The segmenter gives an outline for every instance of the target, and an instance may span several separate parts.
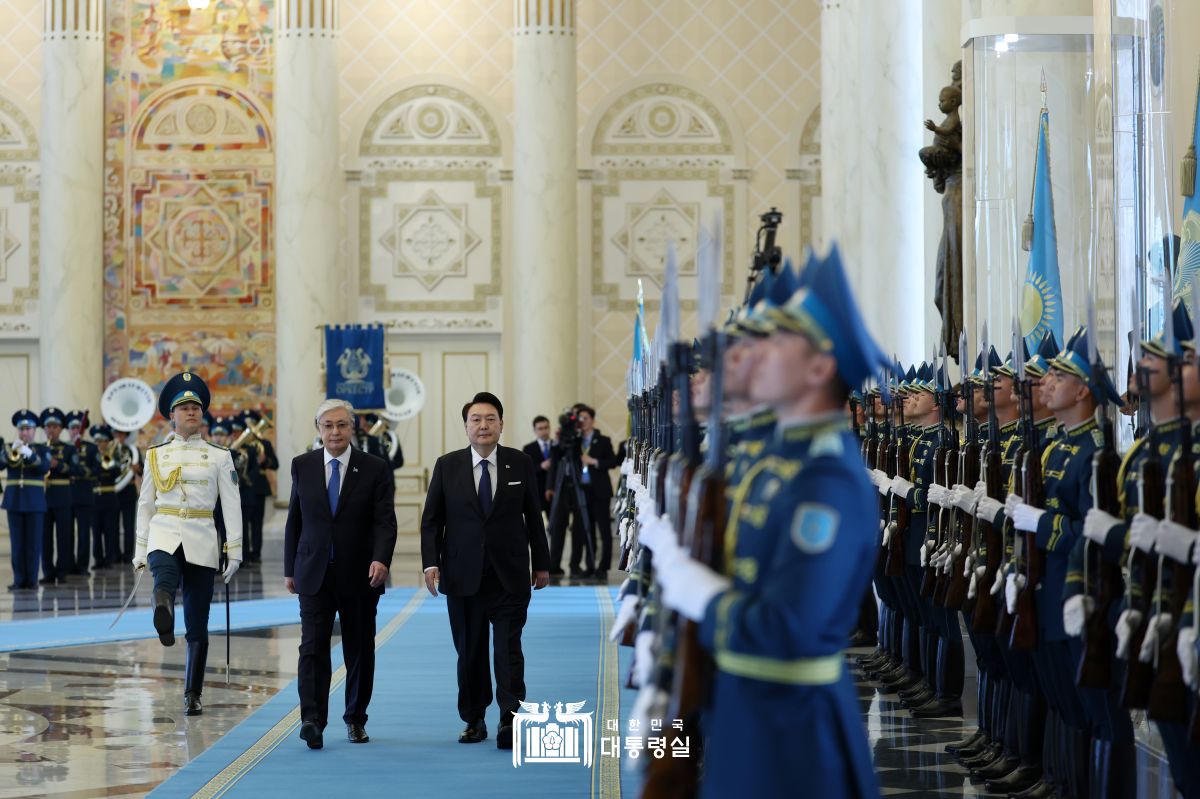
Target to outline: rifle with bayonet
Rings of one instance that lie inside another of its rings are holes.
[[[1032,422],[1032,408],[1026,412],[1025,395],[1020,389],[1016,368],[1018,362],[1023,361],[1024,351],[1018,324],[1014,319],[1012,339],[1013,389],[1018,399],[1018,416],[1021,433],[1021,440],[1014,455],[1010,472],[1010,490],[1014,492],[1023,486],[1023,474],[1031,441],[1026,429],[1026,421]],[[1004,571],[1017,568],[1018,550],[1018,537],[1011,518],[1004,516],[1002,523],[1002,539],[1004,555],[1009,559]],[[996,631],[997,636],[1005,640],[1011,640],[1014,623],[1015,613],[1009,611],[1004,582],[1000,586],[999,614]],[[997,498],[1004,501],[1004,494]]]
[[[905,572],[905,537],[908,533],[910,514],[905,497],[889,494],[888,514],[890,533],[885,571],[886,576],[893,577],[903,576]],[[888,451],[890,471],[891,476],[907,476],[909,472],[907,443],[904,439],[904,421],[903,400],[898,390],[893,393],[891,407],[893,416]]]
[[[941,552],[949,540],[948,528],[949,510],[938,504],[936,510],[931,506],[927,515],[927,528],[920,533],[925,537],[931,529],[934,533],[933,546],[927,548],[927,560],[922,578],[921,597],[933,599],[937,605],[939,596],[944,597],[945,589],[943,575],[938,567],[935,555]],[[952,433],[948,428],[950,422],[948,409],[946,405],[946,393],[937,378],[937,359],[935,358],[934,392],[939,414],[938,444],[933,453],[934,465],[933,483],[942,486],[950,486],[953,481],[949,470],[952,459],[956,457],[951,439]]]
[[[949,580],[943,603],[944,608],[955,611],[962,609],[966,601],[969,585],[967,570],[968,554],[976,544],[978,521],[972,513],[956,508],[952,512],[956,533],[954,537]],[[972,489],[979,479],[981,455],[978,439],[978,428],[974,413],[974,399],[967,375],[966,361],[968,349],[965,330],[960,336],[959,359],[963,375],[961,387],[964,403],[963,440],[959,453],[956,482]],[[971,531],[968,541],[967,530]]]
[[[1101,548],[1084,538],[1085,591],[1090,590],[1088,575],[1094,570],[1098,575],[1094,610],[1086,622],[1083,637],[1084,651],[1077,670],[1077,682],[1080,687],[1107,690],[1112,683],[1112,654],[1115,648],[1113,633],[1108,623],[1113,603],[1119,595],[1122,577],[1119,564],[1105,562]],[[1094,507],[1119,519],[1121,512],[1117,479],[1121,460],[1115,448],[1115,431],[1107,400],[1101,392],[1097,416],[1103,436],[1103,445],[1093,453],[1091,481],[1091,492]],[[1099,356],[1095,336],[1094,302],[1089,302],[1087,334],[1088,351],[1094,377],[1101,386],[1105,385],[1105,367]]]
[[[1025,584],[1018,592],[1010,642],[1011,649],[1019,651],[1033,650],[1037,643],[1037,630],[1035,593],[1044,570],[1044,552],[1036,546],[1036,532],[1018,531],[1014,529],[1019,546],[1023,551]],[[1044,506],[1044,484],[1042,476],[1042,444],[1038,439],[1032,394],[1033,382],[1027,375],[1024,357],[1017,361],[1014,353],[1016,368],[1016,388],[1022,399],[1023,410],[1022,415],[1024,449],[1020,483],[1023,502],[1038,508]]]
[[[972,615],[972,631],[979,633],[995,631],[997,623],[997,613],[996,598],[991,589],[1002,564],[1004,552],[1003,531],[990,522],[980,520],[975,527],[975,544],[977,552],[982,539],[986,550],[985,559],[985,568],[982,578],[977,581],[976,600]],[[988,437],[981,460],[987,496],[996,500],[1001,496],[1002,462],[999,437],[999,425],[995,404],[995,389],[990,366],[990,351],[985,323],[982,339],[982,383],[988,410]]]

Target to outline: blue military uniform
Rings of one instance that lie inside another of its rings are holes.
[[[51,456],[51,467],[46,479],[46,496],[47,510],[43,527],[42,560],[43,583],[51,583],[65,580],[74,567],[75,558],[73,518],[72,514],[73,496],[71,481],[76,455],[75,447],[63,442],[58,435],[47,441]],[[65,425],[67,415],[57,407],[48,407],[41,413],[40,422],[44,430],[49,424]]]
[[[72,465],[71,487],[72,491],[72,515],[75,526],[75,562],[72,574],[85,576],[89,574],[89,555],[94,525],[96,476],[100,469],[99,450],[93,442],[85,440],[82,436],[87,418],[87,411],[72,411],[67,416],[67,427],[76,450]]]
[[[115,442],[112,429],[105,424],[92,426],[89,431],[100,455],[96,475],[93,556],[96,569],[103,569],[117,565],[119,558],[119,503],[116,491],[116,484],[124,469],[120,454],[120,445]]]
[[[44,479],[50,467],[50,453],[46,445],[24,442],[19,438],[6,449],[7,471],[6,486],[0,506],[6,511],[9,530],[14,581],[9,590],[32,589],[36,587],[46,507]],[[26,408],[13,413],[12,424],[20,431],[35,430],[39,425],[39,416]]]
[[[268,472],[279,469],[279,461],[273,446],[268,438],[260,436],[259,441],[263,451],[262,461],[258,463],[250,478],[252,485],[254,499],[247,526],[250,535],[247,553],[247,561],[252,563],[259,562],[261,557],[266,504],[272,492]],[[262,417],[257,411],[248,410],[244,415],[247,424],[260,424]],[[393,470],[401,468],[404,462],[402,448],[398,447],[396,454],[392,461]]]
[[[842,410],[780,426],[778,442],[748,472],[735,498],[732,579],[724,580],[690,559],[660,573],[664,604],[700,621],[700,641],[713,655],[717,670],[706,734],[702,796],[871,797],[879,794],[852,679],[845,668],[842,652],[872,570],[877,526],[875,494]],[[793,298],[769,316],[781,335],[798,334],[834,358],[844,383],[855,386],[888,365],[861,324],[836,249],[823,261],[811,256]],[[709,595],[699,614],[689,600],[700,581],[713,590],[714,580],[729,587]]]

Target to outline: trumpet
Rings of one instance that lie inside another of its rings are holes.
[[[20,450],[24,443],[20,441],[16,441],[11,444],[7,453],[9,465],[15,466],[23,460]]]
[[[115,440],[111,440],[101,448],[100,452],[101,456],[100,461],[100,466],[102,471],[112,471],[120,466],[120,456],[117,450],[119,445]]]

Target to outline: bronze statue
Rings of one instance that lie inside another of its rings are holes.
[[[962,127],[959,111],[961,101],[961,60],[952,67],[952,84],[941,89],[937,106],[945,116],[940,124],[926,119],[924,127],[934,133],[933,144],[920,149],[919,155],[927,177],[932,180],[936,191],[944,196],[942,204],[944,223],[937,259],[935,304],[942,316],[942,337],[948,352],[957,352],[957,342],[962,326],[962,198],[961,179],[962,157]]]

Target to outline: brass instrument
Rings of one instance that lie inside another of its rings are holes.
[[[136,448],[126,443],[114,441],[113,443],[117,446],[117,458],[122,470],[115,485],[115,491],[119,493],[131,482],[134,476],[133,467],[140,457]]]
[[[111,440],[100,449],[100,464],[101,470],[106,472],[115,470],[121,466],[120,455],[118,451],[118,442]]]
[[[9,465],[14,467],[21,463],[23,456],[19,453],[23,443],[19,440],[10,445],[7,452],[8,460]]]
[[[263,434],[271,425],[271,420],[264,418],[257,422],[246,421],[244,429],[229,447],[234,460],[234,464],[240,479],[248,479],[250,448],[254,449],[254,457],[260,460],[263,458],[265,450],[262,440]]]

